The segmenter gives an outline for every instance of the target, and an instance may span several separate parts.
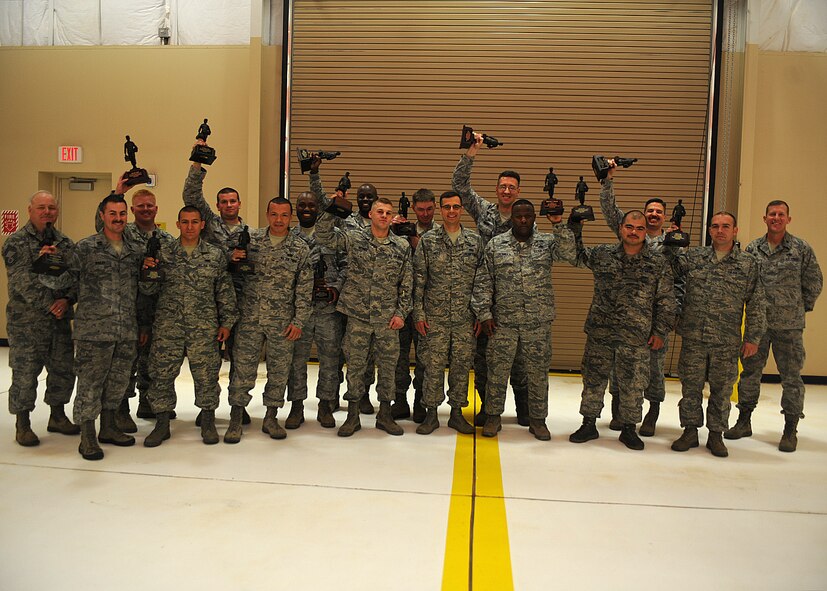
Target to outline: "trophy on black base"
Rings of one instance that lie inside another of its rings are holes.
[[[606,157],[601,155],[594,155],[592,161],[592,168],[598,181],[601,181],[607,177],[609,171],[612,167]],[[636,158],[625,158],[617,156],[614,159],[614,165],[617,167],[628,168],[639,160]]]
[[[346,171],[343,177],[341,177],[337,186],[337,191],[340,191],[343,195],[348,192],[352,185],[351,181],[349,177],[349,171]]]
[[[189,161],[200,163],[206,165],[210,165],[217,159],[215,149],[205,144],[204,145],[197,144],[193,148]],[[196,139],[206,142],[210,134],[211,136],[211,130],[206,117],[203,122],[199,127],[196,137]]]
[[[690,242],[689,234],[681,230],[681,221],[686,215],[686,210],[682,203],[682,199],[679,199],[677,204],[673,209],[672,216],[670,220],[675,225],[677,229],[667,232],[664,238],[664,244],[668,246],[684,247],[689,246]]]
[[[304,149],[298,147],[297,151],[300,168],[302,175],[310,170],[313,160],[313,154],[315,153],[321,160],[333,160],[342,153],[338,151],[325,151],[321,150],[314,152]]]
[[[36,274],[41,274],[53,276],[61,276],[68,268],[68,266],[59,252],[54,254],[44,254],[39,256],[32,265],[32,272]],[[40,243],[41,248],[45,246],[53,246],[56,240],[56,236],[51,222],[47,222],[43,231],[43,238]]]
[[[353,208],[352,204],[347,200],[345,196],[347,192],[351,187],[351,182],[349,176],[350,172],[345,172],[345,174],[339,181],[336,194],[326,209],[326,211],[340,218],[344,219],[348,218],[352,214]]]
[[[563,215],[564,208],[562,200],[554,198],[555,187],[558,183],[558,179],[554,171],[553,167],[549,167],[549,173],[546,175],[543,189],[548,195],[548,199],[541,201],[540,215]]]
[[[590,189],[584,180],[583,176],[580,176],[576,188],[576,197],[580,203],[580,205],[573,207],[570,218],[572,222],[589,221],[594,221],[595,219],[592,207],[585,205],[585,193]]]
[[[459,148],[468,148],[475,143],[474,134],[474,130],[469,126],[463,126],[460,144]],[[495,148],[504,144],[504,142],[500,142],[497,138],[486,134],[482,134],[484,144],[489,148]]]
[[[230,262],[228,267],[229,273],[237,275],[249,275],[255,273],[254,263],[249,260],[248,255],[249,246],[251,239],[248,226],[245,224],[239,232],[239,238],[235,249],[239,249],[244,252],[244,256],[239,260]]]
[[[164,277],[164,273],[158,262],[153,266],[141,269],[140,277],[141,281],[150,282],[155,282],[162,281]],[[145,257],[154,259],[158,261],[160,253],[161,245],[157,230],[154,230],[147,243],[147,247]]]
[[[126,141],[124,144],[124,160],[131,163],[132,167],[126,174],[125,185],[129,187],[139,184],[147,183],[151,180],[146,170],[137,167],[136,158],[136,153],[138,149],[137,145],[131,141],[130,136],[126,135]]]
[[[325,277],[327,269],[327,264],[321,256],[319,260],[314,267],[314,284],[312,298],[314,302],[330,302],[331,298],[331,294],[328,288]]]
[[[416,224],[408,221],[394,224],[390,227],[397,236],[413,237],[417,235]],[[410,201],[406,196],[405,192],[402,192],[399,202],[398,214],[402,217],[407,219],[408,209],[410,205]]]

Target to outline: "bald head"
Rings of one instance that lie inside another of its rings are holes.
[[[39,190],[31,196],[29,200],[28,211],[30,221],[34,226],[38,232],[42,232],[48,222],[54,225],[57,220],[59,211],[57,202],[55,198],[50,192],[43,190]]]

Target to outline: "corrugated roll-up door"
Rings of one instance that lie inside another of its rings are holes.
[[[513,168],[522,174],[522,196],[540,204],[545,176],[552,165],[559,178],[556,195],[573,207],[575,183],[582,174],[590,185],[587,201],[599,217],[583,231],[587,245],[615,240],[598,211],[599,186],[590,168],[592,153],[640,158],[636,165],[618,173],[615,186],[621,208],[640,208],[649,197],[662,197],[668,202],[667,215],[680,197],[688,213],[683,225],[697,245],[701,233],[713,10],[712,1],[432,1],[376,2],[361,0],[293,0],[289,119],[289,195],[307,190],[307,177],[300,174],[295,155],[296,148],[340,150],[342,156],[322,166],[322,178],[331,192],[344,171],[350,171],[354,189],[363,182],[375,183],[380,195],[396,201],[403,190],[409,195],[422,186],[438,194],[450,188],[452,171],[463,151],[457,147],[463,123],[500,139],[506,145],[479,153],[471,181],[477,192],[494,202],[498,172]],[[582,328],[592,294],[592,273],[562,265],[553,270],[558,312],[553,329],[553,368],[579,369],[585,338]],[[677,364],[677,342],[669,356],[669,370]],[[548,221],[541,219],[540,228],[547,231]]]

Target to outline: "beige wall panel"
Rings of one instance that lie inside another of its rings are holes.
[[[483,149],[476,161],[473,183],[480,194],[492,200],[498,172],[512,167],[522,173],[522,196],[539,203],[547,167],[553,166],[560,182],[556,194],[571,208],[578,175],[584,175],[591,189],[586,198],[596,209],[600,186],[589,168],[593,153],[639,157],[640,163],[618,175],[617,192],[621,208],[641,207],[646,198],[660,196],[672,207],[681,197],[690,213],[683,226],[697,242],[700,238],[711,36],[712,3],[708,1],[523,2],[421,1],[398,3],[345,0],[295,0],[292,39],[291,148],[342,150],[341,158],[323,164],[322,176],[331,191],[344,171],[350,171],[354,186],[372,181],[381,195],[395,199],[424,185],[439,193],[450,188],[451,173],[462,152],[458,147],[460,129],[465,123],[506,143],[496,150]],[[553,271],[559,311],[553,330],[554,368],[578,369],[584,341],[582,327],[590,301],[592,274],[562,265]],[[587,244],[616,240],[600,217],[585,230]],[[308,187],[293,156],[290,162],[290,195]]]
[[[181,190],[188,166],[188,157],[200,120],[208,116],[213,132],[209,143],[217,149],[218,157],[206,179],[205,190],[210,200],[221,186],[234,185],[242,193],[242,203],[250,194],[247,181],[248,98],[248,49],[244,47],[71,47],[67,48],[0,48],[0,128],[3,140],[0,144],[0,174],[5,184],[0,209],[18,209],[25,219],[27,199],[38,187],[40,171],[60,174],[105,173],[115,178],[128,168],[122,157],[124,135],[128,133],[139,146],[138,165],[157,175],[158,219],[172,230],[181,201]],[[63,145],[82,145],[84,162],[80,164],[58,164],[57,147]],[[0,304],[4,311],[7,298],[6,276],[3,272],[0,281]],[[99,201],[112,188],[98,183],[94,193]],[[91,217],[86,231],[71,238],[80,239],[94,232]],[[65,207],[62,216],[75,215]],[[1,336],[6,336],[4,321]]]
[[[745,144],[749,143],[749,159],[742,162],[741,172],[742,188],[739,206],[739,236],[743,244],[766,233],[762,218],[767,203],[773,199],[783,199],[790,204],[792,223],[787,227],[791,233],[808,241],[814,249],[823,271],[827,270],[827,233],[825,229],[827,192],[819,176],[827,149],[827,119],[823,116],[824,100],[827,95],[827,54],[764,52],[749,44],[747,50],[745,122],[744,126]],[[813,312],[807,315],[804,336],[807,356],[803,375],[827,376],[827,343],[823,337],[827,324],[827,295],[822,294]],[[778,373],[773,361],[766,368],[766,373]]]

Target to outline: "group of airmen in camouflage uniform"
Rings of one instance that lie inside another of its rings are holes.
[[[156,419],[143,445],[154,448],[170,437],[176,402],[175,382],[186,354],[192,375],[203,443],[219,443],[215,422],[222,352],[231,360],[229,387],[230,421],[223,440],[233,444],[241,440],[262,351],[266,361],[263,432],[278,440],[304,423],[308,357],[315,342],[319,360],[317,421],[325,428],[335,428],[343,363],[347,363],[347,417],[337,434],[347,438],[361,428],[361,415],[375,412],[367,394],[375,375],[379,405],[375,426],[394,436],[404,432],[396,421],[413,415],[421,435],[439,428],[438,408],[445,399],[444,378],[448,367],[449,427],[468,435],[476,430],[461,414],[468,401],[469,372],[473,369],[483,406],[473,420],[486,438],[500,432],[508,382],[515,394],[518,421],[540,440],[549,440],[547,371],[551,363],[551,328],[555,315],[551,268],[555,261],[592,270],[595,292],[584,328],[587,338],[582,365],[581,427],[568,438],[577,444],[595,439],[607,384],[612,396],[612,429],[621,431],[619,439],[628,449],[644,449],[640,435],[653,436],[665,390],[663,364],[672,328],[681,335],[679,417],[684,431],[671,448],[682,452],[698,446],[698,428],[708,427],[707,448],[717,457],[729,455],[723,440],[751,436],[750,418],[758,399],[761,375],[771,347],[782,379],[785,425],[779,450],[795,451],[798,420],[803,417],[803,322],[822,289],[822,274],[810,245],[788,233],[789,205],[774,200],[766,208],[767,234],[740,250],[735,215],[722,211],[711,216],[709,247],[679,248],[664,243],[665,202],[651,198],[642,210],[621,211],[615,203],[613,167],[602,183],[600,209],[619,242],[588,247],[582,241],[584,224],[550,214],[551,233],[538,232],[534,204],[520,197],[520,175],[510,169],[498,175],[495,204],[486,200],[471,188],[472,168],[483,138],[475,133],[475,141],[456,165],[450,189],[437,199],[443,224],[433,222],[437,198],[426,188],[414,194],[415,236],[397,236],[390,227],[407,221],[368,182],[357,189],[357,210],[344,220],[326,212],[332,200],[323,192],[317,155],[310,168],[310,189],[295,198],[297,226],[292,226],[294,202],[278,197],[267,203],[267,227],[250,231],[239,215],[240,197],[231,186],[218,191],[216,215],[203,197],[204,168],[193,162],[186,177],[176,239],[156,226],[155,196],[144,188],[131,196],[135,222],[128,223],[125,179],[101,202],[96,221],[97,233],[75,244],[58,231],[52,245],[43,240],[44,230],[58,219],[58,203],[50,193],[40,190],[29,200],[29,223],[6,241],[2,249],[9,279],[7,318],[12,376],[8,408],[16,417],[16,442],[27,447],[40,443],[30,424],[39,373],[47,368],[45,401],[51,408],[48,431],[81,436],[79,453],[89,461],[104,457],[99,442],[129,447],[135,443],[128,399],[139,391],[138,417]],[[64,256],[70,269],[58,277],[34,273],[32,263],[43,254]],[[737,424],[729,428],[730,394],[739,377],[739,359],[742,363]],[[416,354],[413,412],[406,396],[411,380],[408,361],[412,344]],[[64,412],[77,378],[73,424]],[[283,427],[277,418],[286,394],[291,407]],[[229,273],[228,265],[252,265],[254,273]],[[474,218],[476,233],[462,224],[463,210]],[[705,381],[711,388],[705,418],[702,405]],[[149,282],[144,272],[160,268],[161,280]],[[150,240],[161,243],[158,254],[148,255]],[[644,397],[650,406],[643,418]]]

